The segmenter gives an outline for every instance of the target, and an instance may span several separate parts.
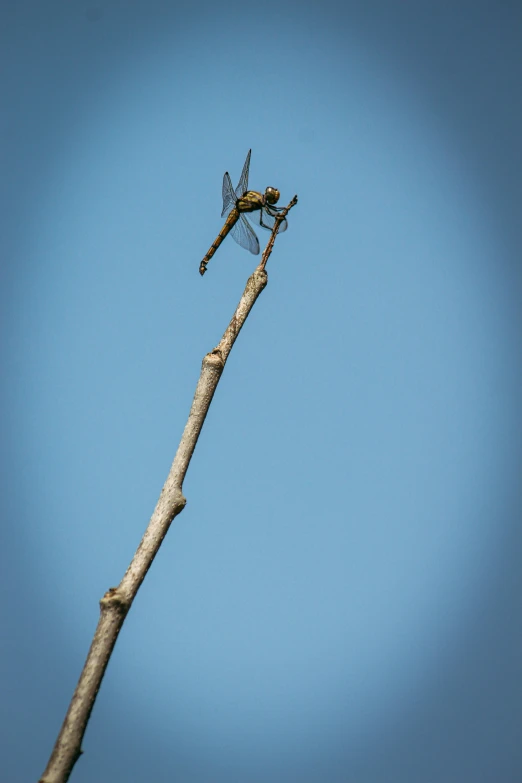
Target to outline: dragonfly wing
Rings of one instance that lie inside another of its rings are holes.
[[[239,182],[236,188],[235,193],[236,197],[239,198],[247,192],[248,188],[248,181],[250,160],[251,154],[251,150],[249,150],[245,162]]]
[[[223,202],[223,210],[220,217],[226,217],[230,212],[235,205],[236,199],[231,180],[227,171],[223,178],[222,192]]]
[[[239,219],[232,228],[230,232],[235,241],[242,247],[248,250],[253,254],[257,255],[260,251],[259,241],[254,231],[250,225],[244,214],[240,214]]]
[[[277,214],[277,208],[270,207],[270,212],[266,207],[261,210],[257,210],[249,214],[251,220],[262,227],[268,230],[273,230],[275,223],[275,218]],[[287,229],[288,225],[286,218],[281,221],[278,232],[283,232]]]
[[[287,230],[288,226],[288,223],[285,217],[280,223],[278,231],[278,233],[281,233]]]

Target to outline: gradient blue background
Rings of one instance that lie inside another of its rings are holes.
[[[522,207],[522,8],[520,2],[383,2],[310,3],[44,2],[4,2],[1,8],[1,56],[2,535],[2,672],[0,781],[35,781],[43,771],[95,629],[100,595],[119,581],[141,537],[178,445],[204,354],[217,344],[257,260],[227,239],[201,280],[197,265],[221,226],[221,179],[227,169],[236,184],[248,148],[253,147],[250,187],[278,186],[284,204],[297,192],[299,200],[269,262],[269,284],[256,305],[226,367],[185,482],[186,510],[175,522],[128,616],[99,695],[72,780],[76,783],[200,782],[255,783],[515,783],[522,780],[522,716],[520,323]]]

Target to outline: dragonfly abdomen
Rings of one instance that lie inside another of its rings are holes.
[[[240,213],[238,209],[234,207],[229,214],[223,227],[200,264],[199,271],[202,276],[206,271],[207,264],[228,234],[239,218],[240,217]]]

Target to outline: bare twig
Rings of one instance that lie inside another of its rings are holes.
[[[299,201],[296,194],[286,207],[279,212],[275,218],[275,223],[270,238],[264,251],[258,269],[264,270],[269,257],[271,253],[280,224],[282,223],[290,209]]]
[[[100,601],[100,617],[86,661],[47,766],[39,783],[66,783],[77,760],[82,752],[81,745],[93,706],[112,652],[126,616],[173,520],[184,508],[186,501],[182,493],[182,485],[216,388],[233,345],[257,298],[267,283],[266,263],[271,252],[281,220],[298,200],[294,198],[278,217],[260,264],[248,280],[243,294],[227,329],[217,347],[204,357],[191,409],[176,455],[154,511],[141,542],[119,586],[110,588]]]

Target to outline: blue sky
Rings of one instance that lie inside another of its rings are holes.
[[[118,781],[437,783],[472,780],[512,783],[521,778],[520,463],[521,131],[521,10],[518,4],[452,3],[200,4],[107,1],[9,4],[2,12],[1,200],[3,421],[2,511],[4,612],[1,780],[37,780],[45,766],[97,623],[99,597],[119,581],[140,540],[172,460],[189,410],[202,357],[218,343],[257,259],[227,238],[201,279],[197,266],[221,227],[221,178],[227,169],[236,185],[248,149],[252,147],[251,188],[279,187],[283,205],[297,192],[299,199],[268,263],[269,280],[228,361],[184,485],[187,507],[175,522],[129,614],[99,695],[71,781]]]

